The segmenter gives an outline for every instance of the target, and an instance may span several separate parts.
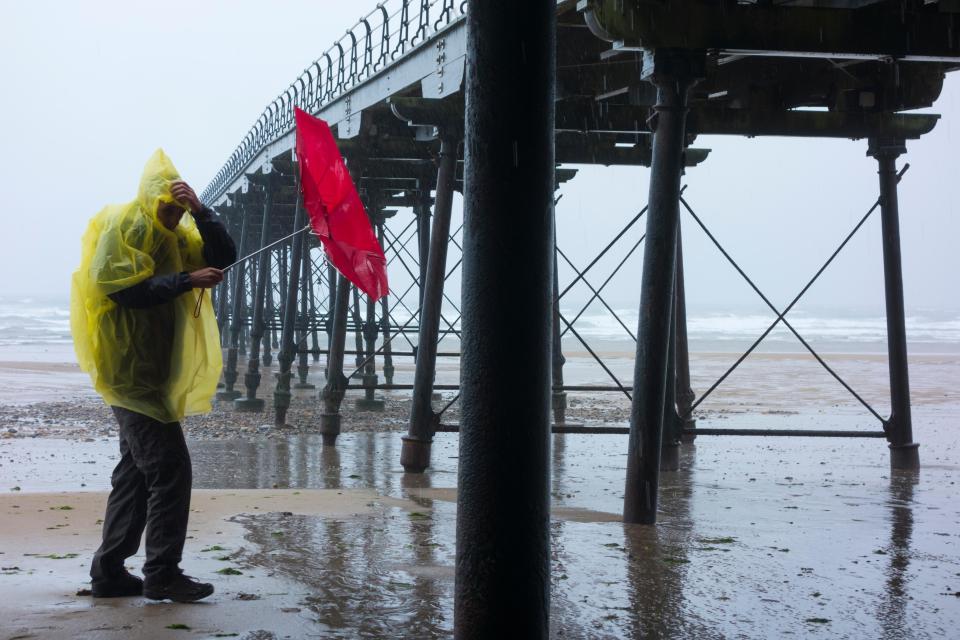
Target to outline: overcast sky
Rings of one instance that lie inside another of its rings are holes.
[[[79,262],[79,239],[90,217],[106,203],[129,201],[135,194],[143,163],[161,145],[198,192],[206,185],[265,106],[375,2],[292,1],[98,2],[80,3],[0,0],[0,77],[4,91],[0,106],[0,177],[4,209],[0,218],[2,295],[68,295],[70,274]],[[686,175],[688,201],[777,305],[788,302],[877,197],[876,163],[865,156],[866,142],[723,138],[700,138],[696,144],[714,149],[710,161]],[[901,186],[901,212],[907,305],[911,308],[958,309],[959,178],[955,150],[960,138],[960,76],[950,79],[934,110],[944,118],[928,138],[908,144],[911,169]],[[582,267],[646,201],[648,169],[585,168],[564,190],[558,213],[559,242]],[[811,294],[810,308],[882,308],[882,258],[877,215]],[[690,303],[693,308],[754,307],[757,300],[685,216],[684,233]],[[612,304],[630,306],[638,297],[639,253],[609,290]],[[614,253],[618,261],[628,245]]]

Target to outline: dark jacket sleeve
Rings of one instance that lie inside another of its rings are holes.
[[[189,276],[186,272],[176,273],[151,277],[137,284],[109,295],[112,301],[121,306],[136,309],[147,308],[168,302],[180,295],[192,289]]]
[[[237,261],[237,251],[233,240],[230,236],[222,222],[218,219],[209,208],[205,207],[193,215],[203,241],[203,256],[207,266],[221,269]]]
[[[110,299],[120,306],[138,309],[147,308],[166,303],[192,289],[188,273],[178,273],[151,277],[135,285],[109,295]],[[204,208],[193,215],[203,241],[203,257],[208,266],[222,269],[236,261],[237,253],[234,243],[223,224],[215,217],[209,208]]]

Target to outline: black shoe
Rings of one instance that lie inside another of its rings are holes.
[[[178,574],[165,583],[160,584],[150,580],[144,585],[143,592],[144,597],[154,600],[162,600],[167,599],[177,602],[185,603],[194,602],[209,596],[215,592],[212,584],[204,583],[183,574]]]
[[[130,597],[143,595],[143,580],[129,573],[125,572],[115,577],[107,579],[95,580],[91,582],[91,595],[95,598]]]

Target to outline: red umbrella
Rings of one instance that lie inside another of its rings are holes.
[[[300,171],[300,187],[314,233],[319,237],[329,260],[338,271],[375,301],[388,293],[386,260],[353,182],[327,123],[296,108],[296,150]]]

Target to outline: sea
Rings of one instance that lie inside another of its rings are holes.
[[[793,312],[787,317],[792,327],[813,347],[826,352],[845,353],[886,353],[886,321],[882,313],[866,313],[841,309],[815,313]],[[68,300],[52,297],[0,296],[0,347],[15,348],[68,346],[71,342]],[[755,310],[716,310],[695,310],[688,314],[688,337],[692,351],[737,351],[748,347],[776,321],[776,315]],[[614,309],[616,315],[588,310],[573,323],[577,334],[568,331],[564,336],[564,348],[579,351],[583,348],[580,338],[597,349],[630,351],[637,328],[639,315],[637,308]],[[913,309],[908,312],[905,322],[910,353],[960,353],[960,310]],[[790,353],[806,351],[805,347],[784,324],[778,324],[763,341],[759,351]],[[561,310],[567,321],[572,321],[580,309],[569,308]],[[396,324],[405,325],[408,316],[404,313],[394,318]],[[457,314],[452,309],[444,311],[447,317],[456,318]]]

